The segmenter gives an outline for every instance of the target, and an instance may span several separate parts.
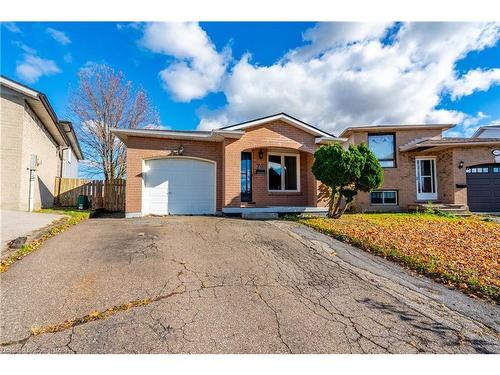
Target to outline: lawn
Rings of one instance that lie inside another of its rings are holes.
[[[297,217],[292,219],[315,229],[368,251],[400,263],[419,272],[433,277],[439,281],[458,287],[468,293],[482,296],[500,302],[500,223],[487,222],[479,217],[464,218],[444,217],[427,214],[347,214],[338,219],[311,217]]]
[[[64,231],[73,225],[77,224],[83,220],[88,219],[90,215],[90,211],[86,210],[77,210],[73,208],[60,208],[58,209],[43,209],[35,212],[46,213],[61,214],[66,215],[66,217],[58,221],[41,234],[35,239],[30,242],[25,244],[20,248],[6,258],[1,260],[0,265],[0,273],[6,272],[11,265],[29,254],[39,249],[42,243],[46,240]]]

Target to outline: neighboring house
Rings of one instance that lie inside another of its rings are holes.
[[[406,210],[416,204],[432,201],[450,204],[467,205],[467,184],[473,201],[487,197],[489,205],[478,204],[479,210],[500,210],[499,178],[500,160],[491,153],[500,147],[500,139],[477,139],[443,138],[441,133],[453,125],[420,125],[359,127],[346,129],[339,138],[285,114],[271,116],[211,131],[184,131],[113,129],[113,133],[127,145],[126,216],[131,217],[152,214],[238,214],[268,212],[324,212],[326,204],[321,187],[311,171],[315,151],[323,144],[338,142],[344,145],[367,143],[379,158],[384,170],[384,185],[377,192],[360,194],[353,205],[359,211]]]
[[[491,125],[487,126],[483,126],[477,129],[477,131],[473,134],[472,138],[500,138],[500,125]]]
[[[1,174],[0,197],[0,208],[16,210],[30,210],[53,206],[54,199],[53,194],[55,181],[55,177],[78,177],[78,162],[84,158],[71,123],[66,121],[59,121],[50,104],[44,94],[0,75],[1,112],[0,125],[0,166]]]
[[[423,206],[427,202],[441,203],[450,209],[470,209],[476,211],[500,212],[500,138],[455,138],[443,137],[442,132],[454,126],[450,124],[427,125],[385,125],[354,127],[347,128],[339,136],[348,138],[347,142],[353,144],[367,143],[377,156],[384,170],[384,182],[381,188],[376,191],[358,194],[354,203],[354,208],[359,211],[401,211]]]

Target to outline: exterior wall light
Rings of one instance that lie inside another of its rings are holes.
[[[458,168],[461,169],[464,167],[464,162],[462,161],[460,161],[458,165]]]
[[[262,149],[260,149],[258,155],[259,159],[263,159],[263,155],[264,157]]]

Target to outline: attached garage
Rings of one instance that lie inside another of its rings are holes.
[[[500,164],[484,164],[466,168],[468,206],[471,211],[482,212],[500,212]]]
[[[215,213],[216,207],[216,169],[215,162],[198,158],[186,157],[172,157],[145,161],[143,174],[144,184],[142,201],[143,215],[151,214],[162,215],[210,215]]]

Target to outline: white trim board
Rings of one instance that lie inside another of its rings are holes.
[[[233,214],[237,214],[245,212],[252,213],[326,213],[329,209],[325,207],[316,207],[294,206],[270,206],[268,207],[226,207],[222,209],[223,213]]]
[[[263,124],[278,120],[281,120],[287,123],[303,130],[310,134],[330,139],[334,139],[334,137],[326,132],[318,129],[283,113],[278,114],[255,120],[222,128],[224,130],[239,130],[257,126]]]

